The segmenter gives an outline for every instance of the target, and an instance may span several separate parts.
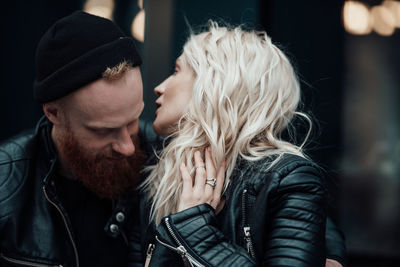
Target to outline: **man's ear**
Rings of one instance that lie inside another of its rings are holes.
[[[63,120],[62,115],[62,108],[60,104],[56,102],[51,102],[43,104],[43,111],[46,116],[53,124],[54,125],[59,125],[61,124]]]

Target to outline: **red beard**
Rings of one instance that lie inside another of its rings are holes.
[[[138,140],[134,140],[135,148],[136,149],[134,155],[130,157],[121,157],[121,155],[107,155],[103,153],[94,154],[84,148],[74,136],[70,129],[66,129],[65,133],[59,140],[59,151],[68,165],[69,169],[77,179],[81,181],[83,185],[93,192],[101,198],[113,199],[117,198],[120,194],[130,188],[134,188],[138,181],[140,172],[143,166],[144,160],[144,154],[139,148],[139,144]],[[108,159],[111,157],[116,159]]]

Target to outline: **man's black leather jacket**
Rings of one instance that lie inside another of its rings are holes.
[[[337,260],[344,265],[345,250],[343,236],[326,215],[327,208],[325,180],[320,168],[310,161],[294,155],[284,155],[278,163],[269,170],[271,159],[266,159],[256,162],[241,161],[232,175],[231,183],[226,192],[226,201],[223,209],[217,216],[209,205],[203,204],[166,217],[158,227],[148,223],[148,214],[149,208],[145,197],[141,196],[140,212],[141,226],[137,226],[130,236],[132,249],[130,255],[131,266],[138,266],[146,260],[152,266],[280,266],[325,266],[326,257]]]
[[[22,134],[6,141],[0,145],[0,266],[79,266],[79,252],[76,247],[74,235],[69,218],[54,188],[55,167],[57,162],[57,157],[50,134],[51,124],[44,116],[38,123],[36,129]],[[125,236],[131,207],[135,197],[135,194],[127,194],[120,197],[114,206],[113,212],[104,229],[108,235],[115,238]],[[153,131],[143,134],[145,128],[151,127],[151,124],[140,124],[141,129],[140,134],[150,138]],[[121,221],[121,213],[125,218]],[[89,224],[81,227],[91,227]]]

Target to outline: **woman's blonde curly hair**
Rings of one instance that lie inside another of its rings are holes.
[[[195,172],[193,157],[195,151],[201,151],[210,146],[216,168],[226,159],[226,168],[225,189],[229,183],[238,158],[254,161],[277,154],[276,162],[283,153],[290,153],[303,156],[302,148],[311,130],[311,122],[307,115],[297,111],[300,100],[300,85],[296,74],[291,64],[282,51],[275,46],[265,32],[246,31],[238,27],[234,28],[220,27],[216,22],[210,21],[209,30],[198,34],[191,34],[183,49],[183,60],[193,69],[195,76],[191,99],[187,106],[186,114],[178,121],[176,132],[169,136],[169,141],[159,156],[159,163],[147,168],[150,174],[142,185],[152,202],[150,217],[158,225],[163,217],[176,212],[182,187],[179,165],[184,162],[193,176]],[[280,136],[283,130],[287,128],[295,114],[304,118],[310,123],[310,128],[303,144],[299,146],[283,140]]]

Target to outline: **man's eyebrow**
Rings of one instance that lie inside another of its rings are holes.
[[[111,130],[119,128],[117,127],[102,126],[100,125],[86,125],[86,128],[93,130]]]
[[[128,125],[134,122],[139,119],[140,116],[144,109],[144,103],[143,101],[141,107],[135,115],[133,120],[129,121],[127,124],[123,125],[115,126],[101,125],[91,124],[87,124],[86,127],[93,130],[104,130],[102,129],[110,130],[117,129],[123,126]]]

